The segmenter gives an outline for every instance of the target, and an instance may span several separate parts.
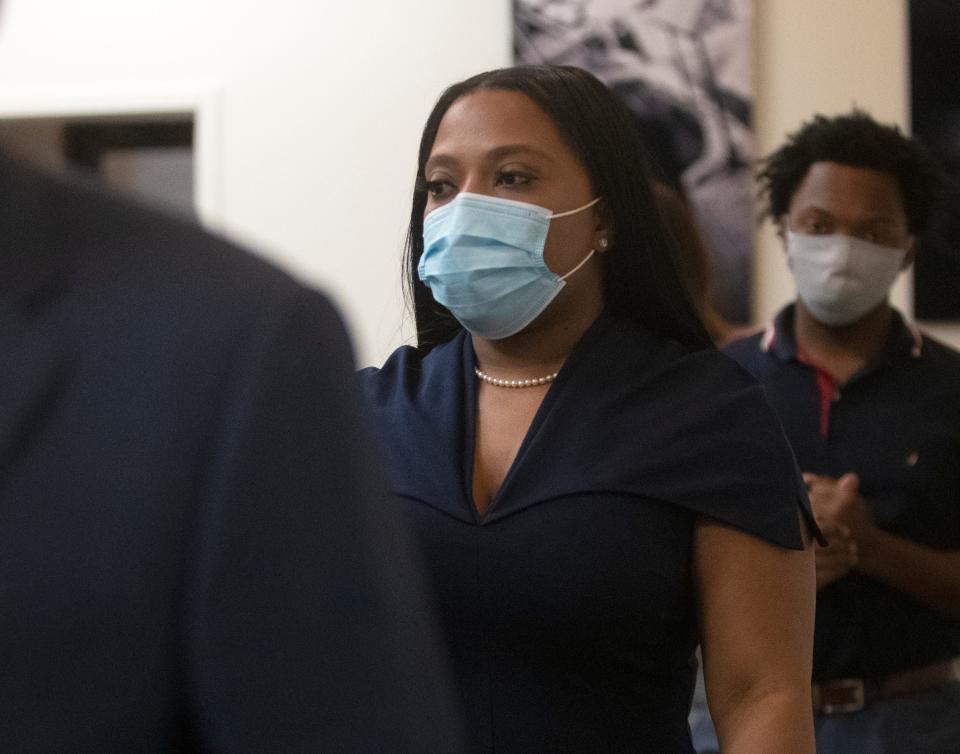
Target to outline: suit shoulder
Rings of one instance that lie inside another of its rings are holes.
[[[189,362],[204,360],[212,364],[238,349],[284,337],[288,349],[323,348],[353,356],[341,318],[326,296],[251,253],[185,219],[173,217],[84,182],[52,175],[3,159],[0,196],[9,197],[17,212],[0,218],[25,255],[44,258],[43,265],[56,271],[57,285],[43,303],[64,320],[59,339],[68,348],[89,338],[88,333],[103,333],[92,341],[105,348],[133,347],[139,358],[159,360],[190,353]]]
[[[84,309],[139,322],[141,326],[165,323],[168,328],[198,333],[205,328],[229,340],[229,333],[248,330],[255,322],[278,316],[290,306],[298,310],[298,314],[329,324],[330,331],[343,330],[339,316],[324,295],[308,287],[268,261],[199,226],[196,222],[167,214],[85,183],[40,175],[34,179],[35,191],[43,197],[44,210],[36,221],[43,224],[43,243],[74,273]]]
[[[35,206],[33,222],[42,224],[43,243],[66,262],[120,279],[127,290],[138,290],[153,295],[164,292],[165,286],[176,292],[177,298],[208,295],[212,292],[221,297],[230,291],[240,302],[253,303],[269,295],[288,296],[296,284],[290,276],[258,256],[207,230],[191,219],[171,215],[77,177],[53,176],[20,165],[18,176],[20,183],[33,200],[28,206]]]

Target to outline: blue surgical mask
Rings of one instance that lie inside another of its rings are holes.
[[[565,285],[565,279],[581,268],[592,256],[594,249],[573,269],[561,277],[551,271],[542,257],[551,220],[581,212],[600,201],[599,197],[579,208],[556,214],[538,205],[464,192],[425,217],[423,229],[424,249],[418,267],[418,276],[431,289],[434,299],[448,309],[467,330],[481,337],[492,340],[506,338],[524,329],[542,313]]]

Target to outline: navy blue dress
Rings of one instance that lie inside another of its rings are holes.
[[[476,401],[475,355],[466,332],[424,356],[411,346],[398,349],[381,368],[360,373],[385,456],[389,488],[418,534],[437,603],[474,750],[504,752],[619,751],[692,752],[687,721],[693,674],[690,660],[698,641],[690,568],[693,524],[704,515],[789,549],[803,547],[797,507],[807,510],[806,496],[783,432],[755,382],[731,360],[715,351],[694,352],[605,314],[587,331],[550,388],[489,511],[481,518],[471,500]]]

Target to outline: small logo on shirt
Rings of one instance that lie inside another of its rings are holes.
[[[906,465],[910,467],[914,467],[917,463],[919,459],[919,455],[917,451],[912,451],[907,455],[906,460]]]

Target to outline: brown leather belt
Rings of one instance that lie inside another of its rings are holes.
[[[901,671],[880,679],[840,679],[812,685],[814,710],[827,715],[849,713],[859,711],[872,702],[879,699],[915,695],[960,680],[960,657],[924,666]]]

